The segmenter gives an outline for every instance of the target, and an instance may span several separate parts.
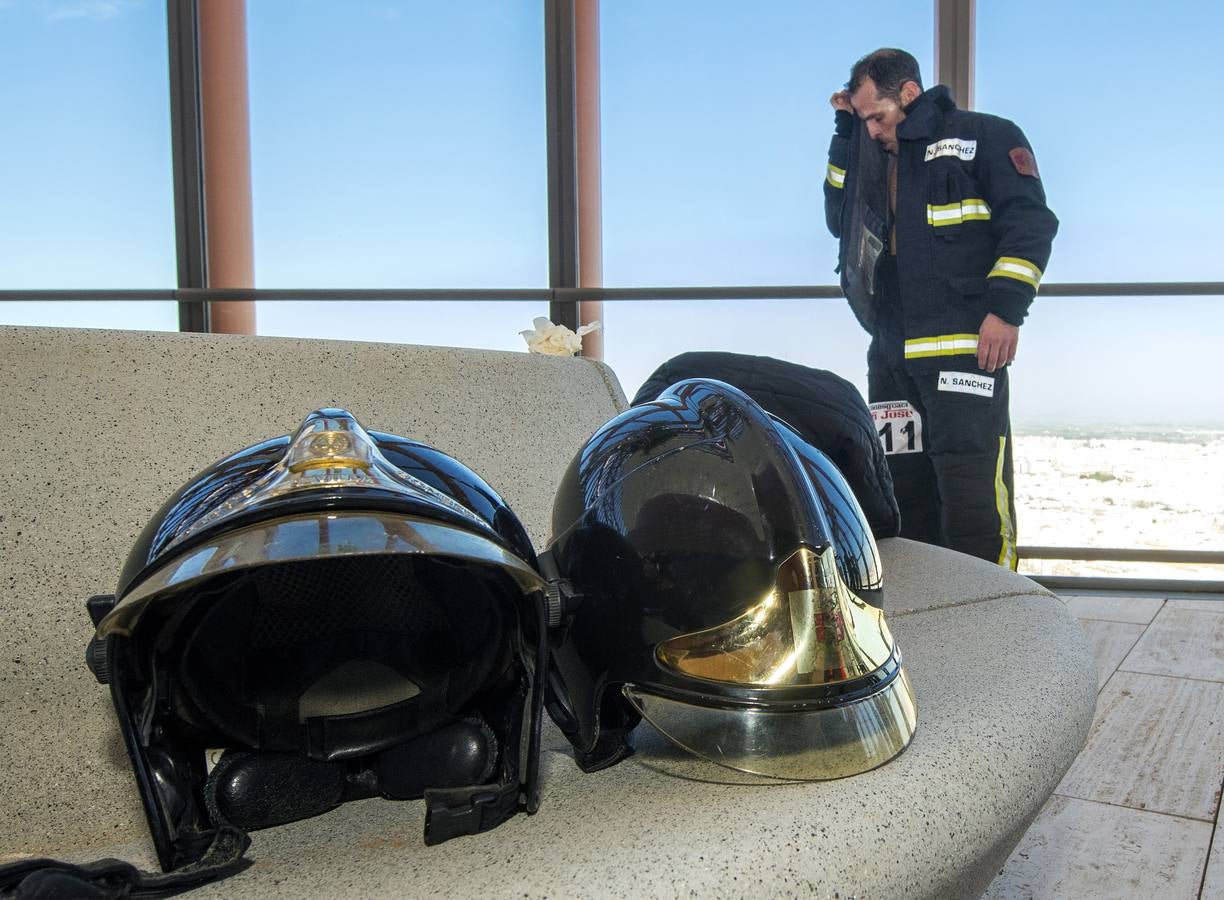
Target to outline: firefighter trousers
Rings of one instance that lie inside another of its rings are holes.
[[[868,384],[870,407],[889,465],[900,512],[902,537],[943,546],[1015,569],[1017,563],[1011,433],[1008,406],[1008,373],[1005,367],[988,374],[977,368],[974,354],[904,360],[900,344],[886,347],[878,335],[869,355]]]

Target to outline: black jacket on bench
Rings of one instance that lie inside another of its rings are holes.
[[[677,381],[698,377],[717,379],[738,388],[772,414],[786,422],[806,440],[826,454],[842,472],[860,504],[876,538],[897,536],[901,526],[890,472],[869,410],[858,390],[849,382],[834,373],[771,358],[726,352],[689,352],[672,358],[657,368],[632,398],[634,405],[652,400]]]

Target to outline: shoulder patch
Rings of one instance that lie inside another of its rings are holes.
[[[1021,147],[1016,147],[1009,151],[1009,156],[1015,168],[1019,174],[1035,178],[1039,178],[1038,168],[1032,152],[1025,148]]]

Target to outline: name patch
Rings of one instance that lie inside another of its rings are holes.
[[[928,162],[938,157],[947,156],[956,156],[962,160],[971,161],[976,157],[977,140],[944,139],[929,145],[926,149],[924,161]]]
[[[939,372],[937,390],[944,391],[959,392],[988,397],[993,397],[995,385],[995,378],[991,376],[960,372]]]

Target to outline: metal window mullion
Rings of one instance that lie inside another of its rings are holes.
[[[178,288],[199,289],[207,286],[207,246],[202,149],[202,119],[200,91],[198,27],[198,0],[167,0],[167,20],[172,162],[174,193],[177,271]],[[208,302],[179,300],[179,323],[181,331],[206,332],[210,330],[210,311]]]
[[[935,82],[946,85],[952,90],[953,97],[961,109],[974,109],[974,94],[975,18],[976,0],[935,0]]]
[[[545,0],[546,118],[549,243],[549,285],[551,289],[576,288],[578,284],[577,138],[574,11],[574,0]],[[578,327],[578,304],[574,301],[560,301],[555,299],[550,302],[550,319],[573,329]]]

